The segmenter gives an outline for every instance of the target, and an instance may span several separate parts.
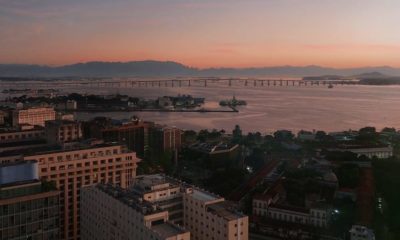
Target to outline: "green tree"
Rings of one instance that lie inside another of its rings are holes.
[[[237,124],[232,132],[232,141],[236,143],[240,143],[242,139],[242,131],[239,125],[238,126]]]
[[[360,177],[360,170],[357,164],[342,164],[337,170],[337,175],[340,187],[350,188],[354,188],[358,186]]]

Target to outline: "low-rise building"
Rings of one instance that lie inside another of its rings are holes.
[[[37,162],[31,161],[14,162],[0,165],[0,239],[7,240],[45,239],[60,239],[60,224],[59,220],[60,216],[59,196],[60,192],[56,190],[52,184],[39,181]]]
[[[297,207],[285,204],[272,204],[268,206],[266,213],[266,217],[276,220],[280,221],[289,222],[325,228],[328,226],[330,219],[331,212],[330,208],[325,206],[321,207],[315,206],[316,207],[307,208]]]
[[[286,193],[281,179],[274,183],[271,187],[262,194],[256,194],[253,198],[252,202],[253,210],[253,216],[262,217],[274,220],[311,226],[325,228],[329,225],[331,213],[331,208],[329,205],[318,202],[314,202],[306,203],[306,207],[300,207],[291,205],[286,202]]]
[[[373,158],[375,157],[379,159],[383,159],[388,158],[393,156],[393,147],[389,145],[383,146],[371,146],[351,145],[342,145],[337,148],[331,149],[328,150],[331,151],[335,151],[346,152],[346,151],[354,153],[358,155],[358,156],[362,156],[363,155],[369,158]]]

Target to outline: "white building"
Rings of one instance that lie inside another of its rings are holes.
[[[81,240],[88,240],[92,239],[103,240],[107,240],[111,239],[118,240],[147,240],[151,239],[158,240],[190,240],[190,233],[177,225],[168,222],[169,218],[168,211],[160,209],[155,205],[145,201],[130,191],[109,185],[100,184],[96,186],[83,188],[81,194]]]
[[[353,225],[349,232],[350,232],[350,239],[353,240],[375,240],[375,236],[374,231],[364,226],[357,225]]]
[[[216,240],[248,240],[248,217],[236,211],[228,205],[223,198],[179,181],[162,175],[137,176],[132,188],[121,195],[116,189],[107,194],[100,194],[103,187],[99,186],[88,188],[82,191],[82,213],[81,226],[83,239],[150,239],[151,235],[155,239],[175,239],[184,240],[189,239],[201,240],[205,239]],[[172,232],[171,228],[182,229],[173,233],[172,238],[167,238],[163,235],[157,237],[153,232]],[[119,215],[123,220],[117,219],[110,221],[116,223],[112,226],[101,227],[108,224],[105,219],[116,219]],[[125,202],[123,207],[118,207],[121,201]],[[112,236],[108,232],[115,232]],[[187,231],[182,230],[183,226]]]
[[[357,154],[358,156],[362,156],[363,155],[369,158],[377,157],[379,159],[383,159],[388,158],[393,156],[393,147],[389,145],[390,146],[374,147],[362,147],[356,146],[346,145],[339,148],[331,149],[328,150],[333,151],[339,151],[343,152],[348,151]]]
[[[169,221],[183,226],[190,231],[191,238],[196,240],[211,239],[248,240],[248,217],[238,212],[226,204],[224,198],[187,184],[181,182],[177,180],[163,175],[156,174],[154,175],[138,176],[135,181],[132,191],[146,201],[156,205],[160,209],[168,211],[169,215]]]

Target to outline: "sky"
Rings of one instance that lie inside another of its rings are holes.
[[[193,67],[203,68],[214,67],[253,67],[287,65],[299,66],[316,65],[345,68],[367,66],[387,66],[400,67],[400,1],[396,0],[111,0],[0,0],[0,63],[22,63],[26,64],[61,65],[79,62],[98,61],[120,61],[151,60],[174,61]]]

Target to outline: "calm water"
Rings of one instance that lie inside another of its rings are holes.
[[[324,87],[250,87],[236,86],[232,87],[212,86],[213,87],[151,88],[96,88],[83,87],[76,88],[72,87],[64,88],[63,91],[72,92],[106,94],[118,93],[147,98],[154,98],[165,95],[190,94],[194,96],[207,98],[205,108],[219,108],[218,104],[219,100],[231,98],[234,94],[238,99],[246,100],[249,105],[239,108],[240,113],[164,113],[143,112],[99,113],[92,114],[84,113],[78,114],[77,118],[82,120],[89,119],[95,116],[108,116],[119,119],[128,118],[133,115],[137,115],[143,119],[186,129],[225,129],[230,131],[238,123],[244,131],[259,131],[263,133],[271,132],[277,129],[290,129],[296,131],[303,129],[308,130],[319,129],[330,131],[357,129],[368,125],[382,128],[386,126],[400,128],[400,86],[338,86],[331,89]]]

